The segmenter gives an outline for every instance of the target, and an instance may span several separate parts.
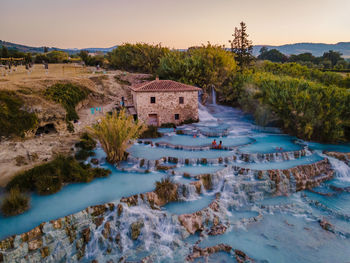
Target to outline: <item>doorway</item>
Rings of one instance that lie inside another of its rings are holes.
[[[148,125],[154,126],[158,126],[158,115],[156,114],[149,114],[148,123]]]

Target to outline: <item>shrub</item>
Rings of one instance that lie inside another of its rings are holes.
[[[12,216],[20,214],[27,210],[29,207],[29,202],[30,198],[26,195],[21,193],[20,192],[18,188],[15,188],[11,189],[9,194],[5,197],[2,203],[1,209],[2,213],[6,216]]]
[[[131,140],[138,138],[140,134],[144,131],[145,127],[144,125],[134,121],[133,116],[127,116],[124,109],[119,112],[113,111],[112,115],[107,114],[104,118],[101,119],[101,122],[93,126],[90,130],[93,137],[99,140],[103,148],[107,155],[107,162],[113,163],[121,161],[126,158],[126,150],[129,145]]]
[[[173,123],[163,123],[161,126],[161,128],[176,128],[176,125]]]
[[[81,136],[79,142],[74,145],[79,148],[81,149],[75,154],[75,158],[78,160],[86,160],[88,157],[93,156],[96,154],[92,151],[94,150],[96,146],[96,142],[88,133],[84,132]]]
[[[148,126],[146,130],[141,134],[139,138],[143,139],[148,138],[157,138],[162,137],[162,134],[158,132],[157,127],[152,125],[150,126]]]
[[[111,171],[98,168],[93,168],[89,165],[85,165],[78,162],[72,157],[67,157],[59,155],[52,161],[35,167],[26,171],[20,173],[11,180],[6,187],[8,191],[17,187],[21,192],[28,191],[35,191],[39,194],[43,195],[55,193],[59,191],[64,183],[81,182],[88,182],[98,177],[102,177],[108,175]]]
[[[187,124],[198,123],[199,121],[199,119],[193,119],[192,118],[184,120],[181,124]]]
[[[156,187],[155,191],[158,196],[160,199],[165,201],[166,202],[173,201],[177,200],[177,186],[172,180],[170,177],[166,177],[161,180],[156,182]]]
[[[37,125],[38,121],[36,114],[25,109],[24,102],[15,92],[2,90],[0,93],[0,136],[19,136],[23,137],[25,132],[33,128]]]
[[[79,119],[78,115],[75,110],[76,105],[87,97],[90,92],[88,89],[81,87],[71,83],[58,83],[46,89],[44,93],[45,97],[54,101],[61,104],[65,108],[66,112],[66,120],[70,121],[74,120]]]
[[[179,135],[184,135],[184,131],[182,130],[176,130],[176,134]]]
[[[77,153],[76,151],[75,157],[77,160],[82,161],[86,160],[87,158],[95,155],[96,154],[92,151],[88,151],[84,149],[80,149]]]

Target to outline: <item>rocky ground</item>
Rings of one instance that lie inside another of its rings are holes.
[[[20,94],[25,103],[24,107],[30,110],[35,111],[39,119],[38,127],[43,127],[46,125],[53,125],[54,129],[49,134],[35,135],[36,129],[27,133],[26,138],[14,138],[10,139],[2,138],[0,142],[0,186],[4,187],[13,176],[19,171],[30,168],[37,164],[50,160],[55,153],[69,153],[77,140],[80,133],[84,131],[86,127],[93,124],[107,112],[112,110],[120,102],[122,97],[126,98],[127,104],[131,104],[132,99],[128,87],[134,83],[138,83],[150,77],[144,74],[134,74],[118,71],[106,71],[94,72],[94,68],[70,67],[66,65],[63,73],[62,65],[54,65],[49,67],[50,71],[47,75],[36,65],[31,75],[26,74],[19,69],[10,76],[1,79],[0,84],[0,90],[12,90]],[[85,87],[91,90],[92,92],[87,99],[79,104],[76,108],[79,118],[79,122],[74,124],[75,132],[71,133],[67,131],[65,120],[65,110],[61,105],[45,99],[41,96],[41,92],[46,88],[58,82],[71,82]],[[103,112],[91,115],[91,107],[101,107]],[[114,76],[119,76],[118,80]]]

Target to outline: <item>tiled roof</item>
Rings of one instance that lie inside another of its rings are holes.
[[[146,92],[159,91],[163,92],[172,91],[198,91],[202,89],[193,86],[180,83],[175,81],[169,80],[155,80],[153,81],[147,82],[135,85],[131,87],[132,90],[136,92]]]

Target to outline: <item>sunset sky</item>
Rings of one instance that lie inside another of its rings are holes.
[[[229,0],[0,0],[0,39],[7,41],[34,46],[52,46],[65,48],[109,47],[126,42],[136,42],[159,43],[174,48],[185,48],[209,41],[214,44],[223,44],[227,45],[235,26],[238,26],[240,21],[245,21],[248,27],[248,32],[254,44],[267,44],[276,45],[300,42],[315,42],[334,43],[344,41],[350,41],[350,0]]]

